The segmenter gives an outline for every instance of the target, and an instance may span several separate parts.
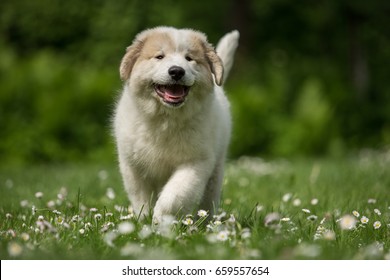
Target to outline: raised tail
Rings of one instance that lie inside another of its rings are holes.
[[[231,31],[233,32],[228,33],[221,38],[217,45],[216,50],[216,51],[218,55],[221,59],[223,63],[224,68],[223,83],[221,84],[224,84],[228,76],[233,64],[234,60],[234,55],[237,48],[238,47],[239,33],[237,30]]]

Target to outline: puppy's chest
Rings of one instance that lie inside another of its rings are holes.
[[[161,125],[156,127],[139,127],[135,132],[135,140],[132,153],[132,161],[146,172],[151,172],[154,174],[170,172],[176,168],[177,166],[203,158],[207,153],[207,149],[204,144],[203,134],[192,127],[179,128]]]

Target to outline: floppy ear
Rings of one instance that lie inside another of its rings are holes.
[[[122,59],[120,67],[120,76],[121,80],[125,81],[129,78],[133,67],[140,54],[141,50],[143,46],[143,41],[137,40],[131,46],[127,47],[125,56]]]
[[[219,86],[223,85],[222,84],[223,78],[223,74],[224,70],[222,61],[218,55],[217,54],[215,50],[210,44],[206,43],[205,48],[206,55],[211,71],[214,75],[216,84]]]

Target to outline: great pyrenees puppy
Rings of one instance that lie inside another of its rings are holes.
[[[234,31],[225,35],[220,41],[215,51],[203,33],[189,29],[178,29],[170,27],[158,27],[141,32],[127,49],[120,66],[120,76],[125,85],[115,111],[114,122],[114,130],[117,146],[120,168],[124,184],[135,213],[142,216],[147,215],[152,211],[154,221],[158,223],[166,215],[181,215],[191,213],[197,209],[207,210],[211,215],[218,206],[223,178],[224,164],[231,132],[231,119],[228,101],[223,91],[222,86],[233,63],[233,57],[238,44],[239,33]]]

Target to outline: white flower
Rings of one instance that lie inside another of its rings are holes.
[[[310,213],[312,212],[308,209],[302,209],[302,211],[309,214]]]
[[[319,201],[317,198],[313,198],[311,201],[311,205],[317,205]]]
[[[218,232],[218,233],[216,237],[218,241],[225,241],[227,240],[229,235],[229,231],[225,230]]]
[[[276,212],[272,212],[272,213],[267,214],[264,219],[264,223],[266,227],[268,227],[280,221],[280,214]]]
[[[287,217],[283,217],[285,218],[281,218],[280,221],[285,222],[289,222],[291,219]]]
[[[39,217],[38,215],[38,220],[41,221],[45,220],[44,219],[44,218],[41,214]]]
[[[21,236],[22,240],[27,241],[31,238],[30,237],[28,233],[22,233]]]
[[[15,242],[10,242],[8,245],[8,252],[11,257],[17,257],[21,254],[23,250],[22,246]]]
[[[35,195],[36,198],[41,199],[43,197],[43,193],[41,192],[36,192]]]
[[[135,228],[134,224],[133,224],[129,222],[123,222],[118,225],[118,232],[122,234],[128,234],[134,231],[135,229]]]
[[[193,225],[193,220],[189,217],[188,217],[183,220],[182,221],[183,224],[189,226],[189,225]]]
[[[291,193],[287,193],[283,195],[282,200],[283,202],[287,202],[292,198],[292,194]]]
[[[203,210],[199,210],[197,213],[198,216],[201,217],[206,217],[208,215],[207,211]]]
[[[352,214],[356,217],[358,218],[360,215],[361,214],[357,211],[356,210],[352,211]]]
[[[152,230],[150,226],[146,225],[145,224],[141,230],[138,235],[140,239],[145,239],[149,237],[152,233]]]
[[[12,218],[12,214],[8,213],[6,213],[6,217],[7,219],[11,219]]]
[[[264,206],[263,205],[260,205],[256,206],[256,211],[259,212],[263,210],[264,208]]]
[[[369,200],[368,198],[368,203],[370,204],[374,204],[378,201],[376,199],[370,198]]]
[[[298,198],[297,198],[293,200],[293,206],[296,206],[297,207],[301,205],[301,200]]]
[[[323,234],[323,238],[326,240],[330,240],[328,241],[334,240],[336,239],[336,235],[334,231],[330,230],[326,230]]]
[[[214,225],[217,226],[223,225],[221,224],[223,223],[219,220],[215,221],[214,220]]]
[[[106,196],[110,199],[112,200],[115,199],[116,196],[114,190],[111,188],[107,188],[106,192]]]
[[[28,206],[29,203],[28,200],[23,200],[21,201],[20,202],[20,206],[24,208]]]
[[[381,222],[379,221],[375,221],[373,225],[374,229],[379,229],[381,226]]]
[[[236,220],[233,214],[231,214],[228,220],[228,222],[232,223],[233,225],[236,221]]]
[[[362,224],[367,224],[369,221],[369,219],[365,216],[363,216],[360,220]]]
[[[94,216],[95,220],[100,220],[102,217],[102,215],[98,213],[99,214],[95,214]]]
[[[315,215],[311,215],[307,217],[307,220],[314,221],[318,219],[319,218]]]
[[[243,239],[249,239],[251,236],[251,232],[249,228],[245,228],[242,230],[241,237]]]
[[[85,232],[85,229],[80,229],[79,232],[82,236]]]
[[[340,226],[342,230],[350,230],[354,228],[356,224],[357,221],[355,217],[351,215],[347,214],[347,215],[342,216],[339,222]]]
[[[107,217],[112,217],[113,215],[113,213],[109,212],[108,212],[104,215]]]
[[[98,211],[98,209],[96,208],[90,208],[90,212],[92,212],[93,213]]]
[[[376,214],[380,216],[381,214],[380,210],[378,209],[374,209],[374,211]]]

